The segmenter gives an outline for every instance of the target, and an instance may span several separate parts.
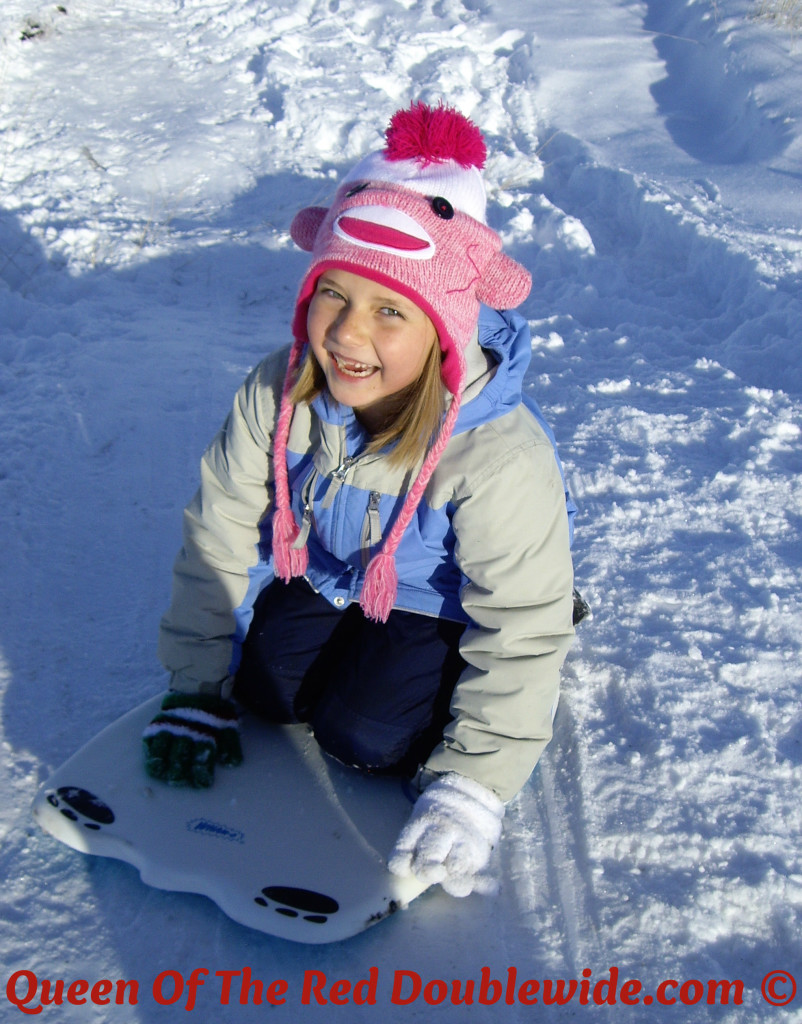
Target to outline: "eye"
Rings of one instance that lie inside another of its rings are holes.
[[[316,291],[316,295],[337,300],[342,300],[342,295],[329,285],[320,283]]]
[[[359,193],[364,190],[368,187],[368,182],[363,182],[356,185],[350,189],[345,193],[347,199]]]
[[[454,214],[454,209],[450,202],[442,196],[436,196],[430,201],[434,212],[441,218],[447,220],[453,218]]]
[[[381,312],[386,315],[390,317],[397,318],[403,318],[403,314],[399,310],[392,307],[382,307]]]

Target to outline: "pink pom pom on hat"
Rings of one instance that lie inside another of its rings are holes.
[[[437,332],[442,355],[441,377],[452,397],[441,430],[378,553],[369,563],[359,604],[368,617],[385,622],[395,602],[397,581],[394,554],[454,428],[466,375],[464,351],[476,331],[481,302],[498,309],[513,308],[525,299],[532,285],[529,272],[502,252],[500,238],[485,223],[486,194],[481,172],[487,153],[480,130],[457,110],[441,105],[434,108],[418,101],[393,116],[387,129],[385,149],[365,156],[341,182],[330,208],[311,207],[298,212],[290,228],[294,242],[313,255],[300,287],[293,324],[293,344],[274,441],[275,510],[273,520],[273,549],[276,574],[286,581],[305,572],[308,560],[290,504],[285,452],[293,410],[288,397],[308,340],[306,323],[309,304],[321,273],[337,267],[373,280],[405,295],[429,316]]]

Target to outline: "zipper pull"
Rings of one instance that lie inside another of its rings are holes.
[[[346,456],[341,463],[331,474],[331,479],[322,503],[322,509],[329,509],[336,497],[344,481],[348,471],[351,466],[355,461],[355,457],[350,456]]]
[[[362,552],[363,568],[368,565],[371,555],[371,550],[380,543],[382,538],[380,512],[381,491],[370,491],[365,525],[363,529],[362,540]]]
[[[381,528],[380,509],[381,493],[375,490],[370,492],[368,507],[368,518],[370,526],[370,545],[373,546],[379,543],[381,539]]]
[[[301,527],[298,535],[292,545],[292,549],[297,550],[303,548],[307,541],[311,527],[312,511],[311,506],[307,503],[304,508]]]
[[[332,472],[332,476],[340,481],[344,480],[348,470],[355,460],[354,457],[346,456],[338,468]]]

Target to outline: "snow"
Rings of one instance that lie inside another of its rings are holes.
[[[162,1007],[150,993],[160,972],[211,971],[188,1020],[273,1020],[415,1020],[581,1020],[593,1005],[440,1005],[391,1003],[394,971],[417,971],[425,981],[491,978],[602,980],[613,966],[654,993],[662,979],[744,980],[743,1005],[615,1006],[616,1019],[680,1022],[802,1021],[802,764],[800,547],[802,358],[802,44],[797,33],[756,18],[753,0],[272,0],[66,0],[65,5],[5,0],[0,20],[0,525],[2,533],[0,946],[5,978],[23,969],[42,979],[138,979],[137,1006],[48,1005],[41,1020],[153,1022],[185,1017],[186,998]],[[198,460],[250,365],[286,340],[297,280],[306,260],[288,238],[293,212],[330,196],[337,178],[378,141],[392,111],[410,99],[443,97],[477,121],[489,140],[490,221],[536,281],[524,309],[535,338],[529,384],[554,425],[579,513],[575,544],[576,581],[594,608],[568,659],[554,742],[509,812],[497,866],[499,895],[455,900],[435,891],[375,930],[331,947],[294,946],[233,925],[206,899],[150,890],[127,865],[75,855],[35,828],[29,802],[47,774],[104,725],[165,685],[154,647],[180,531],[180,511],[196,485]],[[313,969],[354,984],[378,968],[376,1005],[302,1004],[304,975]],[[220,1005],[220,971],[248,968],[260,979],[288,981],[284,1006]],[[787,1009],[768,1007],[760,982],[777,969],[794,974],[801,991]],[[1,994],[2,1020],[22,1019]]]

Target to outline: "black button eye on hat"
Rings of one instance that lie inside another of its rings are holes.
[[[440,218],[448,220],[454,217],[454,210],[450,202],[442,196],[437,196],[432,199],[431,204],[434,211]]]

